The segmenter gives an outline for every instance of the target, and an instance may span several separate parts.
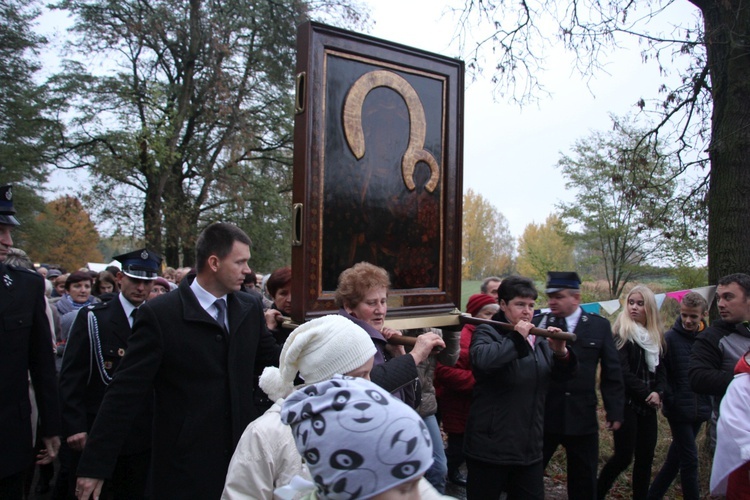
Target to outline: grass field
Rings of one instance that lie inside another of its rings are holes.
[[[476,293],[480,293],[480,286],[482,282],[481,280],[475,281],[468,280],[466,281],[462,281],[461,290],[461,296],[460,309],[464,312],[468,300],[470,296]]]

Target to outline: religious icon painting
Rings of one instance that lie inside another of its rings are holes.
[[[390,274],[389,316],[409,316],[447,312],[459,307],[462,195],[463,61],[457,60],[308,21],[300,27],[298,37],[297,85],[294,152],[293,319],[300,322],[336,310],[332,299],[340,272],[364,260],[386,269]]]

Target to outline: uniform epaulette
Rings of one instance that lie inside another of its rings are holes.
[[[96,302],[98,303],[91,304],[85,307],[89,310],[97,310],[106,308],[108,306],[109,302]]]
[[[581,316],[581,320],[585,322],[586,321],[587,321],[589,317],[593,319],[592,320],[596,321],[596,320],[600,319],[607,322],[608,323],[610,323],[610,320],[603,316],[597,313],[589,312],[584,311],[584,312]]]
[[[24,272],[38,277],[44,279],[41,275],[34,270],[29,269],[25,267],[20,267],[13,265],[7,264],[6,267],[11,270],[20,272]]]

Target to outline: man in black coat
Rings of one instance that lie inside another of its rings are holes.
[[[147,299],[161,266],[161,256],[146,249],[142,249],[114,257],[123,267],[116,277],[120,291],[112,300],[90,306],[77,315],[70,332],[62,365],[59,381],[63,434],[71,451],[63,454],[66,458],[61,476],[68,494],[73,494],[75,483],[75,469],[107,389],[127,348],[137,310]],[[104,489],[111,491],[115,498],[134,499],[145,497],[149,466],[151,443],[151,426],[153,415],[153,398],[150,392],[144,399],[119,456],[111,480]]]
[[[721,319],[714,321],[711,325],[698,335],[692,349],[688,374],[691,387],[695,393],[712,396],[713,407],[712,416],[707,427],[709,438],[709,447],[713,451],[716,441],[715,431],[721,400],[734,376],[734,368],[737,362],[750,348],[750,328],[747,323],[750,319],[750,274],[736,273],[721,278],[718,283],[716,293],[717,305]]]
[[[245,274],[249,273],[250,240],[244,232],[232,224],[216,223],[207,227],[199,236],[196,246],[197,276],[184,278],[176,291],[160,296],[140,307],[126,353],[108,389],[88,438],[78,469],[78,499],[86,499],[99,494],[104,479],[110,477],[126,436],[138,410],[137,404],[153,389],[155,394],[152,458],[153,498],[207,499],[220,497],[231,456],[245,427],[258,416],[253,401],[255,367],[277,364],[280,349],[266,329],[262,306],[259,299],[240,291]]]
[[[619,428],[623,420],[624,402],[624,387],[618,352],[614,343],[610,323],[604,318],[581,310],[580,279],[576,272],[549,272],[546,291],[551,312],[536,317],[533,322],[541,327],[554,326],[577,334],[577,340],[570,347],[578,359],[578,371],[574,377],[566,381],[551,381],[546,401],[544,427],[544,463],[545,467],[560,444],[565,448],[567,459],[567,481],[568,499],[595,499],[598,461],[599,426],[596,413],[597,403],[596,386],[597,368],[601,362],[600,388],[606,413],[607,427],[612,430]]]
[[[696,393],[714,396],[716,409],[734,375],[734,367],[741,356],[745,354],[750,347],[750,329],[747,324],[750,319],[750,275],[737,273],[719,279],[716,292],[717,304],[721,320],[714,321],[707,329],[698,336],[692,350],[689,377],[692,388]]]
[[[40,416],[41,427],[38,431],[43,437],[46,449],[45,463],[49,463],[57,454],[59,447],[59,411],[56,389],[54,355],[52,335],[46,312],[43,278],[35,272],[3,264],[12,244],[11,230],[20,224],[15,216],[11,186],[1,186],[0,191],[0,499],[23,499],[24,473],[33,462],[31,407],[28,378],[30,372]]]

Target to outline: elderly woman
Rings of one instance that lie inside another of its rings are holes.
[[[162,277],[159,277],[155,279],[147,300],[151,300],[161,295],[168,293],[171,289],[169,281]]]
[[[574,354],[566,348],[565,341],[549,339],[531,334],[535,301],[538,295],[531,279],[516,276],[503,280],[498,290],[499,311],[492,319],[513,324],[515,330],[510,332],[500,331],[488,325],[480,325],[474,330],[469,351],[475,383],[464,439],[464,450],[468,471],[467,499],[499,498],[501,492],[507,492],[509,499],[543,499],[543,424],[545,400],[551,378],[563,380],[572,376],[577,364]],[[560,332],[560,329],[550,327],[548,331]]]
[[[68,275],[65,282],[65,294],[55,304],[60,315],[61,327],[61,345],[58,345],[58,355],[61,355],[60,351],[64,346],[67,340],[69,331],[79,310],[92,304],[99,302],[97,298],[92,296],[92,279],[90,275],[87,271],[77,271]]]
[[[445,344],[438,334],[426,333],[417,337],[416,344],[409,354],[405,354],[404,347],[387,346],[387,340],[401,332],[385,327],[385,318],[387,311],[387,299],[390,282],[387,270],[362,261],[341,273],[335,295],[336,305],[340,307],[339,314],[352,320],[366,331],[376,347],[375,364],[371,374],[371,380],[398,398],[414,407],[419,405],[416,395],[416,388],[418,376],[417,365],[427,359],[435,347],[445,348]]]
[[[283,331],[280,326],[283,321],[283,316],[287,317],[291,315],[291,278],[292,276],[290,267],[284,267],[274,271],[269,277],[266,283],[266,288],[273,302],[270,308],[266,311],[265,315],[267,328],[274,336],[279,344],[283,344],[289,334]]]

